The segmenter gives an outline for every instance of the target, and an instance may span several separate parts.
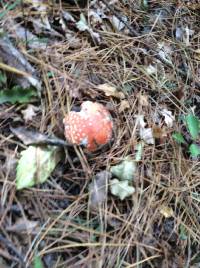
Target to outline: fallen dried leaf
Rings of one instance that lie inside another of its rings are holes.
[[[182,28],[180,27],[176,27],[175,34],[176,39],[180,41],[183,39],[183,35],[184,33]]]
[[[41,134],[40,132],[28,130],[26,128],[22,127],[14,128],[10,127],[10,129],[14,135],[18,137],[25,145],[33,145],[31,144],[37,145],[35,144],[42,145],[48,145],[67,146],[71,146],[67,142],[61,139],[54,137],[52,137],[52,138],[44,134]]]
[[[119,107],[119,112],[121,113],[130,108],[130,105],[128,101],[126,100],[122,100]]]
[[[136,124],[139,125],[140,128],[144,128],[146,125],[145,121],[144,120],[144,115],[135,115],[136,120]]]
[[[11,226],[6,227],[6,230],[10,232],[21,233],[32,233],[37,226],[38,226],[38,222],[36,221],[32,221],[25,219],[21,218],[19,219]]]
[[[184,28],[185,34],[183,36],[183,43],[184,41],[186,46],[190,46],[191,45],[190,41],[190,37],[194,35],[194,30],[189,29],[188,25]]]
[[[120,31],[125,27],[125,24],[115,16],[113,15],[114,16],[110,17],[110,21],[115,29],[115,30]],[[124,16],[122,17],[123,21],[127,22],[127,17]]]
[[[151,75],[152,74],[156,73],[157,72],[157,68],[151,64],[146,67],[146,72]]]
[[[160,212],[165,218],[169,218],[174,216],[174,212],[173,212],[172,208],[171,208],[167,206],[163,206],[160,208]]]
[[[148,106],[149,105],[148,96],[147,95],[143,95],[139,93],[140,94],[137,94],[139,104],[142,106]]]
[[[112,86],[107,83],[103,83],[105,84],[101,84],[97,86],[98,89],[104,92],[106,96],[111,97],[109,96],[114,97],[121,99],[125,98],[125,96],[123,92],[118,91],[116,87]]]
[[[32,121],[33,117],[36,116],[36,112],[40,109],[39,108],[33,105],[29,104],[26,109],[21,111],[22,115],[23,113],[23,117],[25,121],[25,122]]]
[[[160,126],[154,126],[153,129],[153,137],[158,139],[162,139],[167,137],[167,134],[165,128],[161,128]]]
[[[166,62],[170,64],[172,64],[171,56],[172,52],[172,48],[168,45],[163,42],[159,43],[158,44],[158,53],[160,58]]]
[[[8,37],[2,34],[2,36],[0,40],[0,56],[5,64],[19,70],[23,72],[29,73],[29,76],[24,76],[24,77],[16,75],[17,76],[13,76],[17,85],[20,85],[23,89],[29,88],[32,86],[36,88],[37,88],[39,94],[41,92],[42,86],[41,88],[41,83],[38,79],[36,73],[36,69],[29,63],[25,57],[12,43]]]
[[[172,127],[173,125],[173,121],[174,123],[175,118],[172,114],[172,112],[166,109],[164,109],[159,113],[164,116],[164,120],[166,124],[168,127]]]
[[[153,133],[152,128],[140,128],[140,138],[146,142],[148,144],[154,144],[155,142],[153,135]]]
[[[94,38],[99,44],[101,40],[100,35],[99,33],[93,31],[93,30],[87,23],[87,21],[83,13],[80,14],[80,19],[76,24],[77,29],[82,32],[83,31],[88,31],[93,38]]]
[[[89,25],[88,27],[87,21],[84,15],[83,14],[82,12],[80,15],[80,20],[76,23],[76,27],[77,27],[79,31],[84,31],[89,30]]]
[[[102,171],[102,172],[97,173],[93,181],[90,185],[89,187],[90,197],[90,205],[92,208],[96,208],[100,205],[106,200],[107,194],[108,182],[112,176],[110,172],[106,171]]]

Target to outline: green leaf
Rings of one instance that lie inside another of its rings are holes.
[[[18,86],[16,86],[10,89],[0,91],[0,104],[2,104],[8,102],[13,104],[18,103],[26,103],[30,102],[33,98],[37,96],[37,92],[32,88],[26,89],[24,89]]]
[[[186,142],[183,136],[180,132],[175,132],[175,134],[174,132],[172,136],[175,141],[179,143],[184,143],[185,145]]]
[[[180,227],[179,232],[179,236],[180,240],[187,240],[187,232],[185,227],[183,227],[185,226],[181,224]]]
[[[200,146],[199,146],[195,144],[191,144],[189,147],[189,151],[191,156],[193,157],[197,157],[200,156]]]
[[[6,6],[6,9],[2,10],[1,8],[2,11],[0,13],[0,19],[2,19],[9,11],[14,9],[17,5],[21,4],[21,0],[15,0],[13,4],[10,4]],[[0,2],[2,2],[1,0]]]
[[[125,93],[129,93],[132,92],[133,89],[131,85],[127,83],[123,85],[125,86],[122,87],[122,91]],[[138,78],[137,77],[137,79],[138,79]]]
[[[136,166],[135,161],[129,158],[127,158],[119,164],[115,166],[111,167],[110,172],[119,179],[123,181],[124,180],[132,181],[134,178],[134,177],[136,170]]]
[[[198,202],[200,202],[200,194],[195,192],[192,192],[192,196],[191,194],[192,199]]]
[[[7,76],[6,78],[5,72],[4,74],[1,70],[0,73],[0,85],[6,84],[7,80]]]
[[[200,132],[200,123],[199,119],[195,116],[191,114],[190,114],[185,117],[185,118],[188,130],[192,138],[192,139],[196,140],[197,139]]]
[[[30,187],[35,185],[36,184],[42,183],[46,181],[57,164],[61,159],[62,155],[59,147],[53,146],[46,146],[48,147],[40,146],[29,146],[27,149],[21,152],[21,157],[18,163],[17,167],[16,182],[16,186],[18,190],[24,188]]]
[[[144,143],[142,140],[141,142],[137,144],[136,148],[137,152],[136,151],[135,161],[140,161],[142,159],[142,155],[143,151]]]
[[[111,182],[110,185],[110,190],[112,194],[120,198],[120,200],[124,200],[126,197],[130,196],[135,192],[135,188],[131,186],[128,185],[128,181],[127,180],[123,181],[119,181],[118,179],[114,179],[109,182]]]
[[[85,17],[83,13],[81,13],[80,16],[80,20],[76,23],[76,27],[77,27],[79,31],[85,31],[89,29],[86,18]]]
[[[54,72],[52,71],[48,71],[47,73],[47,77],[50,78],[52,78],[54,76]]]
[[[34,260],[33,268],[44,268],[41,258],[39,255],[35,255]]]
[[[148,1],[149,0],[141,0],[141,9],[147,11],[149,6]]]

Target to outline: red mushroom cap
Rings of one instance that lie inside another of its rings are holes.
[[[107,109],[103,105],[96,102],[86,101],[82,103],[80,112],[76,112],[72,111],[65,117],[63,121],[65,128],[65,136],[68,141],[74,144],[80,145],[84,145],[89,151],[95,151],[99,146],[107,144],[110,140],[112,136],[113,125],[111,116]]]

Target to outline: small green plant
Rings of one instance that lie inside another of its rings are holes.
[[[34,266],[32,267],[37,268],[44,268],[41,258],[39,255],[35,255],[34,260]]]
[[[196,157],[200,156],[200,146],[198,143],[200,139],[200,121],[198,117],[192,114],[185,115],[184,122],[188,132],[190,135],[190,143],[187,142],[184,136],[181,132],[177,132],[173,133],[172,137],[180,144],[184,144],[188,147],[188,151],[189,151],[191,157],[198,158]]]
[[[10,10],[14,10],[21,2],[21,0],[16,0],[16,2],[15,0],[13,4],[12,2],[14,1],[8,1],[4,8],[5,9],[1,11],[0,14],[0,19],[1,19],[7,15],[7,14]],[[0,2],[2,2],[1,0]]]
[[[29,88],[25,89],[19,86],[14,86],[10,89],[8,89],[0,90],[0,104],[7,103],[15,104],[16,103],[28,103],[34,100],[37,96],[37,92],[33,88]],[[0,82],[2,81],[2,77],[0,75]]]
[[[179,227],[179,236],[180,240],[187,240],[188,236],[187,231],[184,225],[181,224]]]

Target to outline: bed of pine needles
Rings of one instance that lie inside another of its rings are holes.
[[[75,1],[40,1],[45,7],[45,16],[42,9],[33,8],[33,1],[2,1],[0,10],[6,12],[1,18],[1,28],[7,32],[17,47],[37,71],[37,75],[42,84],[41,98],[32,104],[39,107],[38,114],[26,123],[23,119],[21,111],[26,105],[14,104],[3,104],[0,108],[0,166],[0,267],[34,267],[35,256],[40,256],[44,267],[49,268],[77,267],[86,268],[93,267],[112,268],[119,267],[156,268],[199,267],[200,257],[200,212],[199,208],[200,170],[200,163],[190,158],[186,149],[175,142],[172,137],[172,132],[185,128],[181,125],[180,116],[186,114],[191,107],[196,107],[196,114],[200,116],[199,45],[200,14],[197,6],[192,8],[187,5],[187,1]],[[115,137],[111,146],[105,150],[89,155],[81,148],[66,150],[62,159],[46,183],[21,191],[15,191],[15,173],[17,160],[25,145],[10,133],[10,126],[21,126],[64,139],[62,121],[64,116],[73,105],[78,106],[85,100],[98,101],[106,106],[112,115],[115,126]],[[136,193],[122,202],[108,192],[107,201],[93,209],[89,205],[89,185],[97,173],[103,170],[109,170],[110,166],[118,163],[128,155],[134,158],[136,153],[136,146],[140,139],[136,123],[136,115],[143,115],[147,126],[153,129],[155,136],[155,144],[145,144],[134,182]],[[41,39],[48,38],[47,49],[36,48],[31,50],[24,41],[17,37],[14,28],[9,28],[11,21],[36,35]],[[116,16],[124,28],[119,30],[114,27],[107,18],[103,20],[104,26],[88,15],[90,10],[96,12],[103,7],[107,16]],[[108,83],[122,92],[128,108],[120,109],[122,99],[110,96],[98,89],[98,84]],[[77,22],[80,18],[80,13],[84,15],[94,33],[78,30],[73,21],[65,21],[63,12],[69,12]],[[156,115],[159,109],[171,110],[175,119],[171,128],[166,125],[163,118],[157,120]],[[40,21],[42,16],[49,21],[51,27],[48,33],[41,28],[37,33],[32,21]],[[164,47],[164,55],[158,51],[161,43]],[[49,32],[58,34],[50,37]]]

